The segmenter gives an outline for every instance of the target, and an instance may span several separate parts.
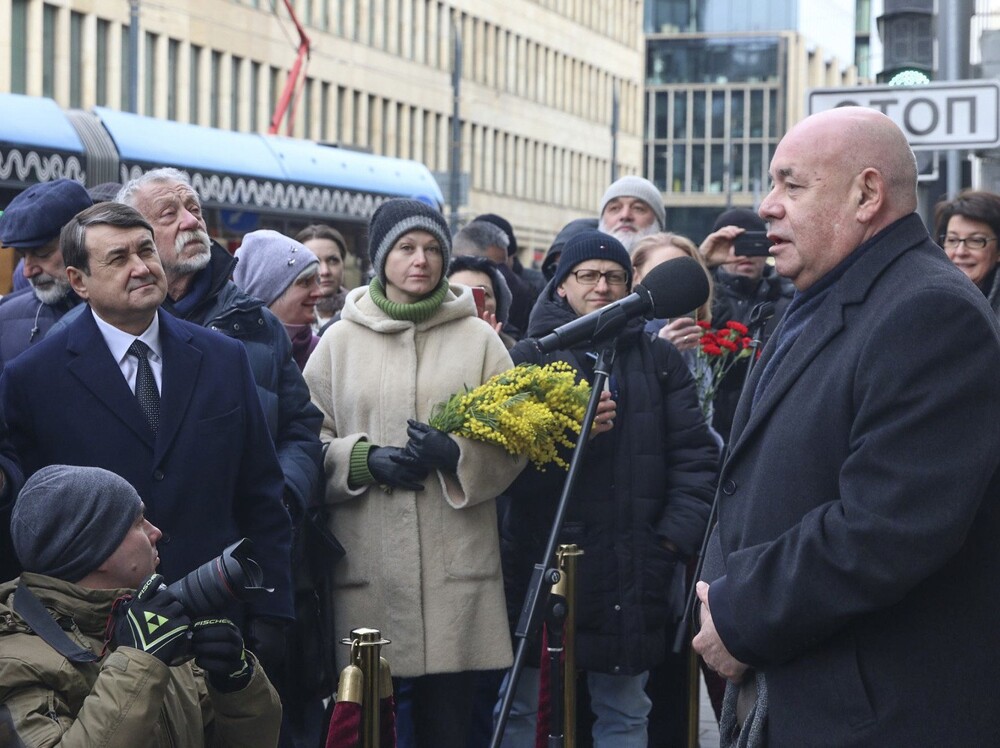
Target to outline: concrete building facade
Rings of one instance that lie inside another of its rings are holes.
[[[633,0],[294,0],[294,8],[313,44],[291,135],[424,162],[433,172],[448,172],[451,140],[452,46],[456,29],[463,41],[460,119],[462,123],[461,168],[469,184],[462,220],[483,212],[497,212],[512,221],[527,262],[544,251],[555,232],[569,219],[593,214],[612,171],[612,102],[616,92],[620,102],[617,173],[639,173],[642,166],[642,1]],[[232,130],[266,132],[300,40],[283,6],[262,0],[180,0],[174,3],[139,0],[139,51],[134,72],[129,65],[129,4],[116,0],[0,0],[0,66],[0,91],[51,97],[64,108],[128,108],[130,75],[136,75],[138,114]]]

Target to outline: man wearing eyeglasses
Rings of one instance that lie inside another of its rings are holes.
[[[699,408],[694,382],[675,346],[643,333],[644,320],[630,322],[614,341],[617,349],[608,387],[568,510],[560,543],[574,543],[582,549],[577,587],[576,667],[586,672],[594,720],[594,746],[646,745],[650,701],[644,691],[649,669],[665,659],[667,637],[683,609],[686,559],[696,551],[707,521],[718,453]],[[632,275],[629,255],[620,240],[591,229],[572,237],[565,245],[555,273],[532,312],[527,335],[540,338],[561,325],[620,300],[630,293]],[[512,497],[502,523],[501,540],[508,606],[513,621],[518,616],[533,563],[540,561],[566,474],[550,466],[544,473],[527,467],[508,492]],[[508,748],[534,745],[539,682],[538,655],[532,655],[517,689],[503,744]],[[531,340],[523,340],[510,352],[515,363],[566,361],[590,381],[599,347],[585,341],[572,349],[540,355]]]
[[[1000,275],[997,271],[1000,254],[998,239],[1000,235],[1000,195],[991,192],[966,190],[962,192],[953,200],[940,202],[935,208],[935,225],[939,243],[944,249],[949,259],[973,281],[986,297],[995,313],[1000,317]]]

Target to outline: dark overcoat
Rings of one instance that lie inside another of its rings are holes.
[[[733,655],[764,672],[769,696],[769,746],[996,746],[1000,730],[995,684],[1000,665],[997,582],[1000,577],[1000,480],[1000,331],[985,298],[930,239],[918,216],[910,214],[879,234],[831,289],[752,408],[746,395],[736,411],[730,457],[720,476],[719,536],[727,575],[711,584],[710,603],[719,633]],[[783,330],[778,327],[754,372],[747,395],[753,392]]]
[[[64,329],[51,334],[9,364],[0,380],[0,390],[12,440],[27,476],[52,463],[103,467],[126,478],[135,487],[146,505],[146,516],[165,533],[158,546],[161,572],[170,582],[217,555],[225,546],[244,535],[255,542],[254,554],[275,593],[249,607],[255,613],[292,618],[290,572],[291,522],[282,502],[283,478],[263,416],[244,347],[240,342],[158,312],[163,361],[159,430],[155,437],[88,309]]]

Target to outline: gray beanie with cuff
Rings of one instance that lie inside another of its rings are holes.
[[[611,200],[621,197],[630,197],[638,199],[647,204],[654,213],[661,230],[665,230],[666,222],[665,208],[662,195],[658,188],[650,181],[639,176],[629,175],[620,178],[613,183],[604,194],[601,201],[598,215],[602,216],[607,205]]]
[[[16,555],[25,570],[75,583],[95,570],[115,552],[142,511],[142,502],[135,488],[121,476],[101,468],[63,465],[52,465],[41,469],[30,477],[19,494],[14,506],[11,519],[11,536]]]

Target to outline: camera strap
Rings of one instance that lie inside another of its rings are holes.
[[[14,594],[13,609],[22,618],[32,631],[67,660],[76,664],[97,663],[101,658],[73,641],[52,616],[35,594],[28,589],[24,582],[20,581]]]

